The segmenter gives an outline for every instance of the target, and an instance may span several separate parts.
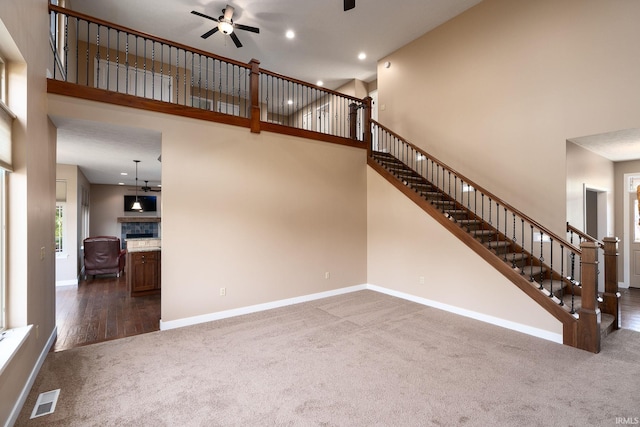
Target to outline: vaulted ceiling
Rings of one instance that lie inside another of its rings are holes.
[[[262,68],[312,83],[322,80],[325,87],[334,89],[353,79],[369,82],[376,79],[377,62],[394,51],[480,2],[479,0],[356,0],[356,8],[343,11],[343,0],[235,0],[223,1],[187,0],[70,0],[70,6],[75,10],[111,22],[242,62],[259,59]],[[90,182],[100,184],[116,184],[122,181],[120,171],[133,169],[133,159],[141,159],[140,175],[153,182],[160,182],[161,163],[156,160],[160,152],[161,135],[151,130],[127,129],[104,129],[103,125],[54,117],[53,121],[59,127],[58,142],[58,163],[79,165]],[[200,36],[213,28],[217,23],[191,13],[195,11],[218,18],[228,3],[234,8],[233,22],[260,28],[260,34],[239,30],[235,31],[244,46],[238,49],[229,37],[218,32],[205,40]],[[285,37],[288,30],[295,32],[295,38]],[[100,148],[117,145],[118,150]],[[366,59],[357,59],[360,53],[366,54]],[[133,185],[131,173],[127,185]]]

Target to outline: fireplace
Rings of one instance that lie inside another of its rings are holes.
[[[121,224],[121,244],[124,249],[126,246],[126,239],[139,238],[156,238],[160,237],[160,218],[154,217],[122,217],[117,219]]]

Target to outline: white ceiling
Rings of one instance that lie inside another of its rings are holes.
[[[575,138],[569,140],[603,157],[615,162],[620,161],[637,160],[640,156],[640,129],[636,128],[621,130],[606,133]]]
[[[377,61],[418,37],[480,2],[475,0],[357,0],[355,9],[343,12],[343,0],[241,0],[217,1],[195,0],[70,0],[74,10],[111,22],[242,62],[259,59],[262,68],[311,83],[322,80],[325,86],[334,89],[354,78],[368,82],[376,79]],[[116,129],[99,124],[54,117],[53,122],[59,126],[58,141],[58,163],[78,165],[91,183],[116,184],[122,180],[119,172],[128,171],[130,180],[125,184],[133,186],[134,159],[140,159],[139,177],[156,183],[160,180],[160,163],[156,160],[160,154],[161,135],[155,131],[127,128]],[[228,3],[235,8],[234,22],[260,28],[259,34],[243,31],[236,31],[244,47],[236,48],[231,39],[219,32],[205,40],[199,36],[212,28],[215,22],[189,13],[194,10],[217,18]],[[292,29],[297,36],[288,40],[284,33]],[[361,61],[357,57],[360,52],[366,53],[367,59]]]

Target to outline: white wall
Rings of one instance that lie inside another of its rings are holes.
[[[366,150],[263,132],[259,135],[251,134],[248,129],[131,109],[49,94],[49,108],[60,116],[159,130],[162,134],[162,321],[166,322],[366,283],[366,207]],[[103,199],[97,186],[92,186],[92,232],[95,217],[94,202]],[[220,287],[226,288],[226,297],[219,296]]]
[[[8,96],[9,106],[17,117],[13,127],[13,160],[14,172],[9,175],[7,285],[8,327],[35,326],[26,341],[0,376],[0,425],[12,418],[24,387],[33,377],[39,358],[46,356],[47,344],[55,329],[55,257],[54,252],[55,166],[56,148],[55,129],[47,117],[46,90],[46,66],[48,46],[48,17],[47,2],[42,0],[0,1],[0,50],[9,62],[8,67],[10,84]]]
[[[78,268],[78,227],[79,223],[78,210],[78,167],[74,165],[66,165],[58,164],[56,168],[56,180],[64,181],[66,185],[66,201],[64,202],[63,221],[63,252],[56,254],[56,286],[73,285],[77,285],[79,269]]]
[[[640,2],[629,0],[611,1],[589,0],[540,0],[536,1],[484,0],[476,6],[378,62],[379,117],[381,122],[560,235],[565,232],[566,212],[566,139],[637,127],[640,117],[640,79],[636,76],[640,65],[640,28],[635,17],[640,16]],[[389,60],[392,65],[387,70],[382,64]]]
[[[522,330],[538,336],[553,335],[562,336],[562,324],[558,321],[457,238],[433,219],[372,169],[368,169],[368,242],[367,267],[369,283],[400,292],[426,299],[435,305],[451,306],[466,312],[474,318],[493,317],[494,323]]]
[[[584,188],[606,192],[606,229],[602,231],[602,235],[594,236],[598,239],[608,236],[612,236],[614,232],[614,205],[614,162],[604,158],[571,142],[566,142],[566,162],[567,221],[573,226],[585,232],[584,215],[585,204],[584,195]]]

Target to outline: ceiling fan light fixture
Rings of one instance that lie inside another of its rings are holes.
[[[227,35],[231,34],[233,31],[233,26],[231,23],[221,20],[218,24],[218,30],[224,34]]]

